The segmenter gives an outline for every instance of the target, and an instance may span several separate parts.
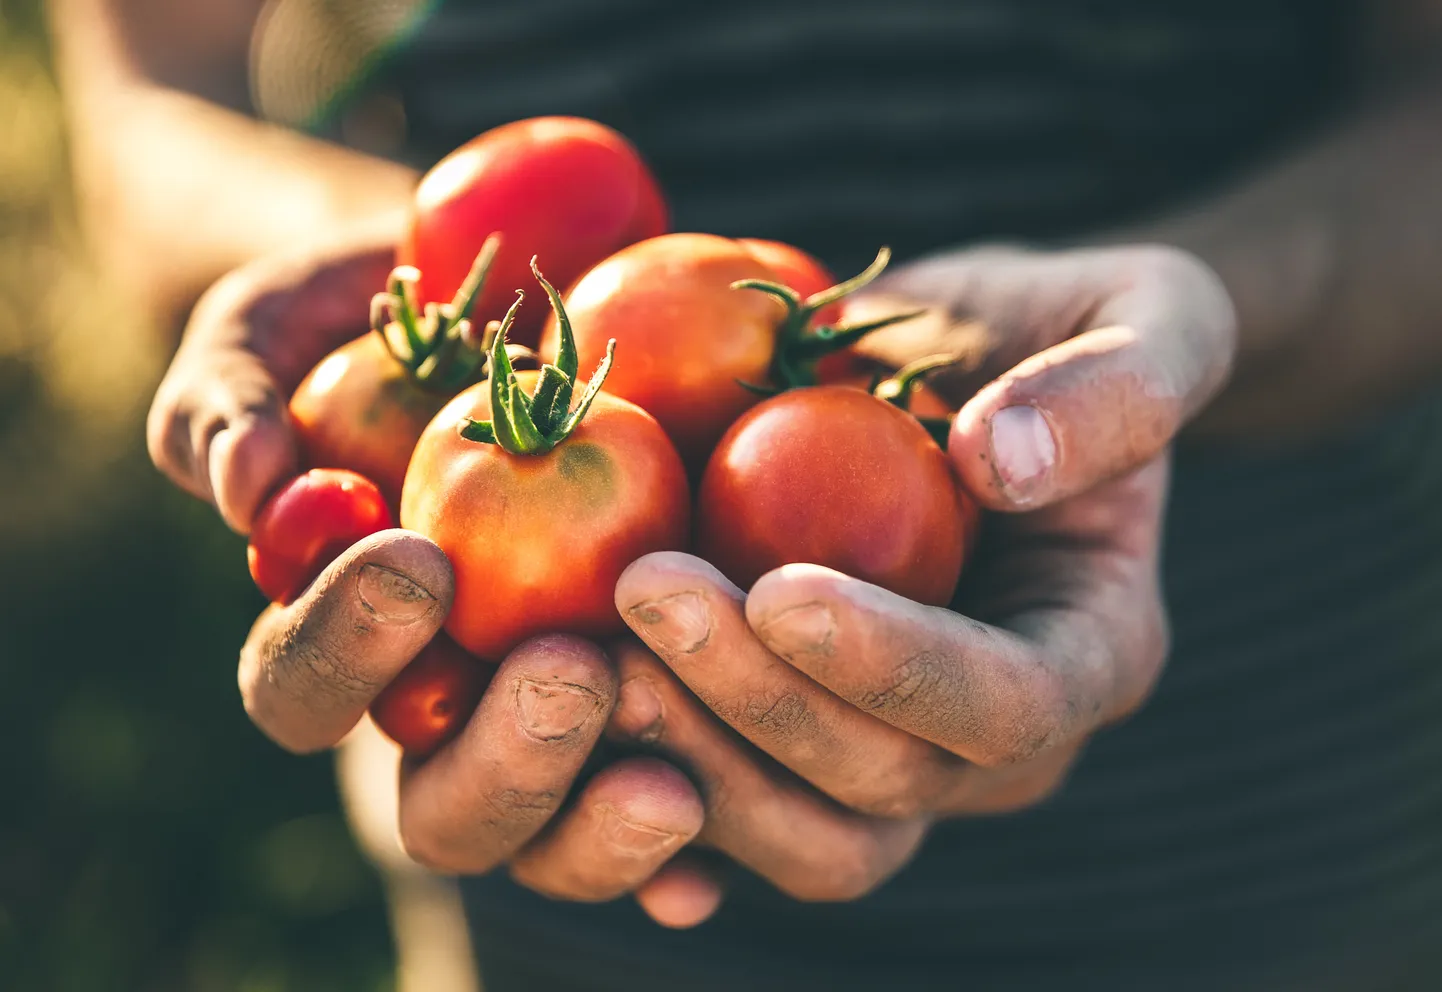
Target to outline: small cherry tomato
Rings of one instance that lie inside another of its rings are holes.
[[[336,469],[312,469],[281,487],[260,510],[251,533],[247,553],[250,572],[258,588],[274,603],[288,603],[294,599],[337,557],[360,539],[395,526],[392,514],[381,491],[367,479],[351,471]]]
[[[635,148],[617,132],[596,122],[572,117],[543,117],[508,123],[481,134],[445,157],[423,177],[416,191],[409,229],[400,248],[399,260],[420,269],[419,302],[446,302],[456,293],[484,240],[494,232],[501,236],[501,249],[473,316],[478,328],[504,315],[515,290],[529,280],[528,261],[537,254],[545,263],[556,283],[564,288],[594,264],[627,245],[665,232],[668,222],[667,209],[657,183]],[[520,344],[533,345],[544,317],[544,307],[531,315],[519,314],[511,335]]]
[[[496,661],[525,638],[546,632],[568,632],[596,638],[621,633],[626,629],[614,605],[614,586],[622,571],[635,559],[651,551],[683,549],[689,531],[689,490],[681,459],[656,419],[634,404],[599,390],[610,364],[608,356],[574,404],[576,355],[565,335],[554,365],[537,372],[513,373],[504,352],[505,324],[491,351],[492,380],[464,391],[438,414],[419,439],[406,477],[401,504],[402,525],[431,539],[448,555],[455,573],[455,598],[445,628],[469,653]],[[555,308],[561,309],[560,297],[543,281]]]
[[[922,425],[906,411],[857,389],[839,385],[788,390],[747,411],[726,433],[708,463],[699,490],[696,511],[697,552],[745,590],[765,573],[784,564],[806,562],[830,567],[922,603],[947,605],[957,585],[972,520],[948,459]]]
[[[436,636],[386,687],[372,702],[369,712],[377,727],[410,756],[422,757],[431,753],[458,734],[468,721],[496,670],[496,666],[473,657],[442,632]]]

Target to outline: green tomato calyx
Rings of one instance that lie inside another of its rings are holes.
[[[542,275],[533,256],[531,269],[547,296],[559,322],[560,342],[555,363],[542,365],[534,391],[528,396],[520,387],[504,340],[525,297],[518,289],[516,300],[490,340],[491,421],[466,420],[459,431],[466,440],[497,445],[514,455],[537,455],[547,453],[575,432],[598,395],[612,364],[616,341],[612,339],[607,343],[606,353],[578,401],[572,406],[579,362],[572,328],[559,293]]]
[[[810,327],[810,322],[816,313],[868,285],[882,273],[891,260],[890,248],[883,246],[872,263],[861,273],[830,288],[804,298],[792,288],[776,282],[754,279],[740,280],[731,285],[732,289],[747,289],[767,293],[780,301],[786,309],[786,315],[777,331],[777,343],[770,372],[771,385],[741,383],[745,388],[763,395],[774,395],[784,390],[817,384],[816,367],[819,360],[829,354],[843,350],[875,330],[920,316],[924,311],[906,312],[855,325]]]
[[[450,304],[428,303],[418,308],[416,287],[422,273],[411,265],[397,266],[389,275],[386,291],[376,294],[371,300],[370,325],[393,358],[404,367],[415,382],[425,388],[451,394],[480,377],[494,330],[489,324],[485,334],[476,334],[469,316],[501,244],[499,233],[489,235]]]

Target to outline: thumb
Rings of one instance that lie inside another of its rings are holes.
[[[957,412],[947,449],[967,489],[985,506],[1002,512],[1033,509],[1071,497],[1150,461],[1169,445],[1182,426],[1217,392],[1229,373],[1235,338],[1235,317],[1230,300],[1217,278],[1200,263],[1179,252],[1157,248],[1116,294],[1103,299],[1081,332],[1034,354],[984,387]]]

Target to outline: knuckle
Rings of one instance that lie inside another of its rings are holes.
[[[852,779],[832,797],[849,808],[866,815],[889,819],[912,819],[930,810],[937,778],[935,762],[929,754],[918,755],[911,748],[892,760],[873,763],[864,777]],[[928,744],[923,746],[928,753],[935,750]]]
[[[935,696],[933,690],[942,683],[947,662],[940,654],[930,651],[922,651],[904,657],[890,668],[875,686],[862,692],[857,701],[860,707],[881,716],[893,710],[905,708],[918,694],[924,698]]]
[[[810,902],[848,902],[862,898],[876,888],[882,879],[882,873],[878,870],[876,846],[867,834],[851,833],[828,848],[823,859],[804,865],[787,893],[798,899]]]
[[[559,794],[553,789],[526,789],[508,787],[486,792],[483,799],[487,814],[482,819],[488,826],[507,827],[548,817],[558,804]]]
[[[791,739],[803,733],[815,725],[815,717],[803,697],[797,692],[786,689],[751,694],[736,710],[736,717],[739,724],[755,728],[774,738]]]

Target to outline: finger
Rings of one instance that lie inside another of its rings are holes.
[[[771,757],[846,806],[875,815],[905,818],[920,814],[971,765],[859,709],[772,653],[747,624],[743,594],[711,565],[687,554],[664,552],[646,556],[631,565],[617,582],[617,606],[633,630],[652,648],[711,711]]]
[[[156,395],[147,422],[147,442],[153,461],[168,477],[194,495],[214,502],[229,526],[245,533],[266,496],[297,469],[297,455],[286,413],[286,400],[297,382],[328,351],[366,329],[369,298],[383,284],[392,254],[379,229],[365,232],[362,246],[312,248],[291,257],[264,258],[229,274],[209,290],[194,309],[180,347]]]
[[[1235,318],[1224,288],[1208,270],[1177,252],[1158,249],[1131,263],[1131,282],[1103,300],[1080,333],[1031,356],[983,388],[961,408],[953,423],[948,450],[967,488],[987,507],[999,510],[1027,509],[1056,503],[1153,460],[1221,386],[1229,371],[1235,336]]]
[[[724,887],[719,875],[691,853],[683,850],[636,891],[635,896],[639,906],[658,924],[673,929],[684,929],[696,926],[713,915],[719,908],[724,897]]]
[[[147,440],[152,460],[171,480],[189,492],[216,505],[226,523],[239,532],[247,532],[266,496],[297,471],[298,459],[282,395],[259,356],[241,349],[215,350],[202,355],[179,356],[158,391],[147,421]]]
[[[600,771],[587,784],[575,801],[546,831],[511,860],[511,875],[521,884],[550,897],[589,902],[606,901],[636,890],[700,831],[705,816],[702,801],[694,786],[681,772],[657,758],[641,757],[621,761]]]
[[[615,700],[616,682],[613,667],[597,647],[579,638],[557,635],[532,639],[514,650],[502,663],[473,716],[460,735],[423,763],[408,762],[403,766],[399,818],[402,843],[411,857],[434,869],[459,873],[483,873],[511,856],[543,828],[558,809],[602,731]],[[656,806],[670,809],[659,796]]]
[[[1155,679],[1164,647],[1144,644],[1146,627],[1161,621],[1136,583],[1096,584],[1088,599],[1040,607],[1017,618],[1019,631],[989,626],[948,610],[926,607],[818,565],[787,565],[760,578],[745,604],[748,621],[769,648],[834,692],[882,720],[984,766],[1010,764],[1083,738],[1089,731],[1133,708]]]
[[[418,534],[390,529],[363,539],[332,563],[302,596],[289,606],[269,608],[256,623],[240,655],[239,682],[245,707],[255,724],[276,742],[293,751],[308,752],[331,747],[353,728],[373,699],[438,631],[452,601],[453,581],[449,563],[438,547]]]
[[[870,818],[841,808],[776,766],[718,721],[683,687],[660,660],[636,643],[615,648],[623,688],[610,728],[616,736],[649,744],[687,768],[697,780],[706,804],[706,820],[698,840],[717,848],[797,899],[833,901],[860,898],[894,873],[909,859],[927,829],[921,818],[904,821]]]

